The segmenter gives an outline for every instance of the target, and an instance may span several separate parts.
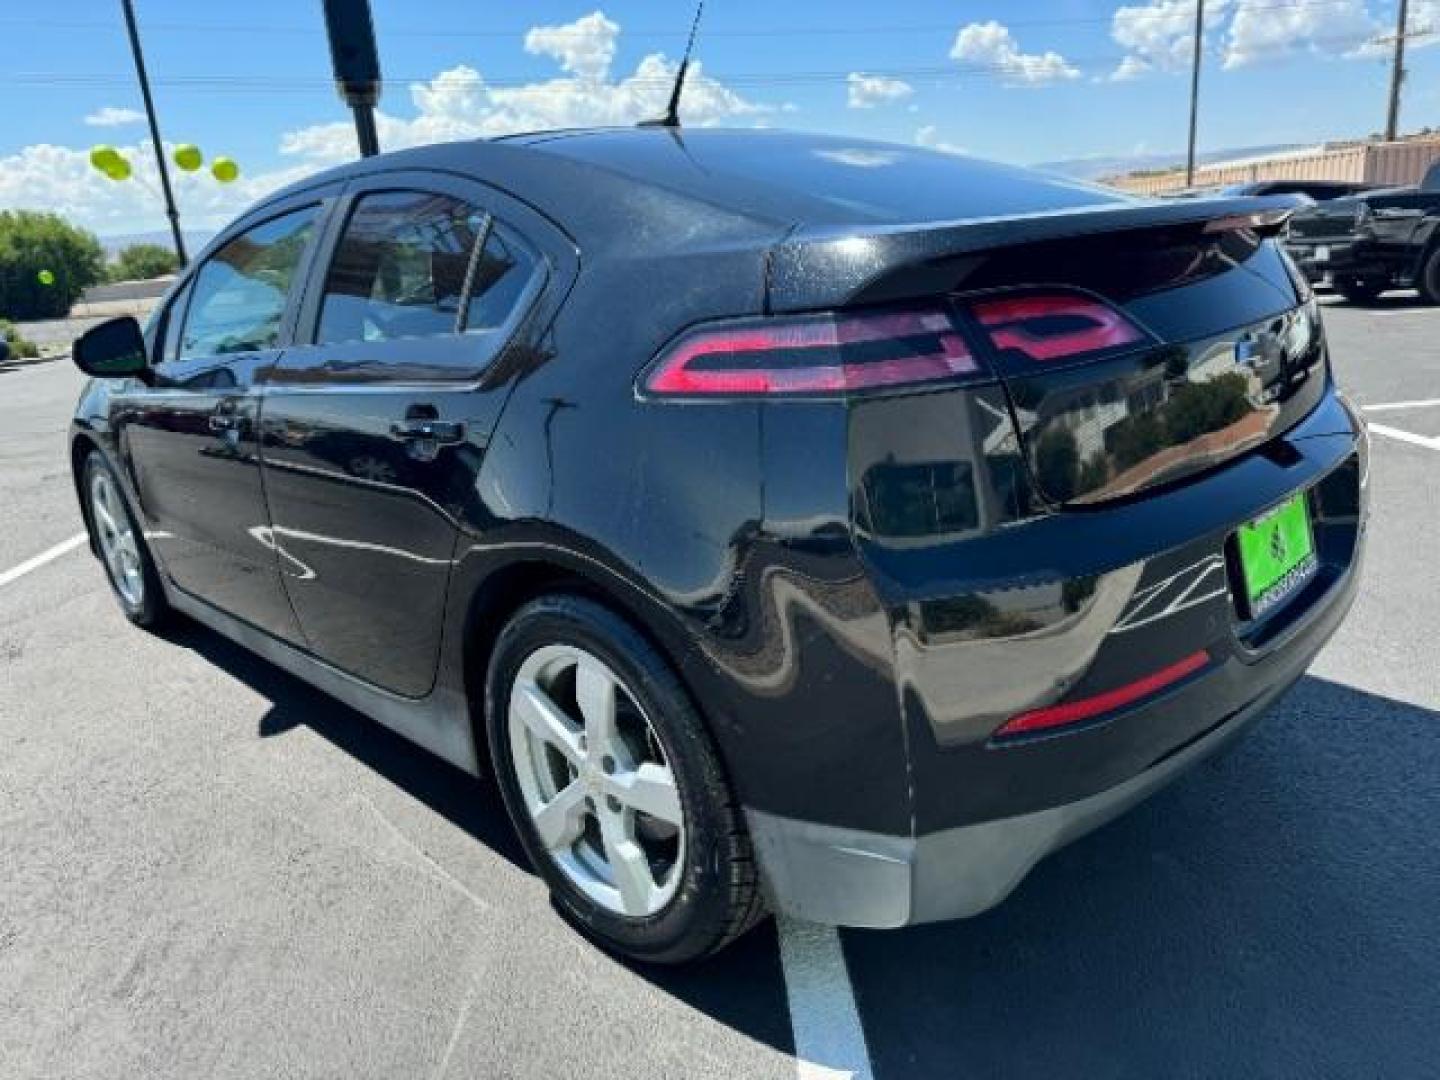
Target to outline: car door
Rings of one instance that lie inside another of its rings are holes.
[[[117,434],[133,478],[151,547],[174,585],[268,632],[295,643],[301,640],[298,622],[279,581],[259,468],[257,386],[278,360],[298,298],[291,286],[300,281],[324,217],[324,198],[318,193],[272,206],[239,225],[191,271],[157,325],[154,376],[149,387],[137,384],[116,402]]]
[[[423,696],[434,683],[450,570],[461,526],[482,527],[475,482],[508,385],[497,362],[523,321],[539,315],[559,267],[574,262],[555,232],[525,207],[477,183],[425,172],[392,172],[351,183],[328,231],[300,317],[294,346],[287,350],[265,388],[263,450],[267,495],[281,577],[313,653],[341,669],[400,695]]]

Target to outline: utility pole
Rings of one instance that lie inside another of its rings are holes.
[[[170,182],[166,160],[139,38],[132,0],[121,0],[125,20],[138,79],[146,112],[161,185],[179,266],[183,268],[188,261],[179,220],[179,215]]]
[[[1198,114],[1198,97],[1203,41],[1204,0],[1196,0],[1196,17],[1193,53],[1186,177],[1186,186],[1190,188],[1194,184]]]
[[[1398,133],[1399,110],[1402,85],[1404,80],[1404,59],[1408,17],[1408,0],[1399,0],[1394,47],[1394,54],[1385,137],[1385,141],[1395,141]]]

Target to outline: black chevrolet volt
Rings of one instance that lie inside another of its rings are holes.
[[[145,329],[127,317],[91,329],[74,347],[89,382],[76,411],[69,452],[92,546],[127,617],[145,628],[179,614],[209,626],[500,789],[519,836],[563,915],[604,947],[652,962],[682,962],[717,951],[771,911],[838,925],[882,928],[975,915],[1002,900],[1041,857],[1117,814],[1231,740],[1296,680],[1341,621],[1354,597],[1367,511],[1364,424],[1335,388],[1315,300],[1274,239],[1294,202],[1282,196],[1160,201],[926,149],[796,133],[653,128],[553,132],[408,150],[355,162],[273,194],[223,231],[177,280]]]

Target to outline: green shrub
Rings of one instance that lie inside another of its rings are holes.
[[[18,320],[63,317],[86,288],[103,278],[103,251],[95,235],[71,225],[55,213],[18,210],[0,212],[0,316]],[[40,280],[43,271],[54,280],[48,285]]]
[[[171,249],[157,244],[140,243],[127,246],[120,250],[114,261],[107,269],[109,281],[147,280],[172,273],[179,267],[175,253]]]
[[[39,356],[38,346],[33,342],[22,337],[17,329],[8,321],[0,319],[0,336],[9,344],[9,353],[11,358],[34,358]]]

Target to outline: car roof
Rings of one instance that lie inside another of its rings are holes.
[[[576,237],[635,239],[637,219],[651,216],[691,235],[711,233],[775,233],[799,225],[877,227],[1041,213],[1136,201],[1122,192],[1067,178],[925,148],[844,137],[758,129],[636,127],[526,133],[499,139],[437,144],[358,160],[301,182],[280,194],[289,194],[322,183],[400,169],[436,169],[472,175],[533,205]],[[676,233],[670,230],[662,239],[673,246]]]

